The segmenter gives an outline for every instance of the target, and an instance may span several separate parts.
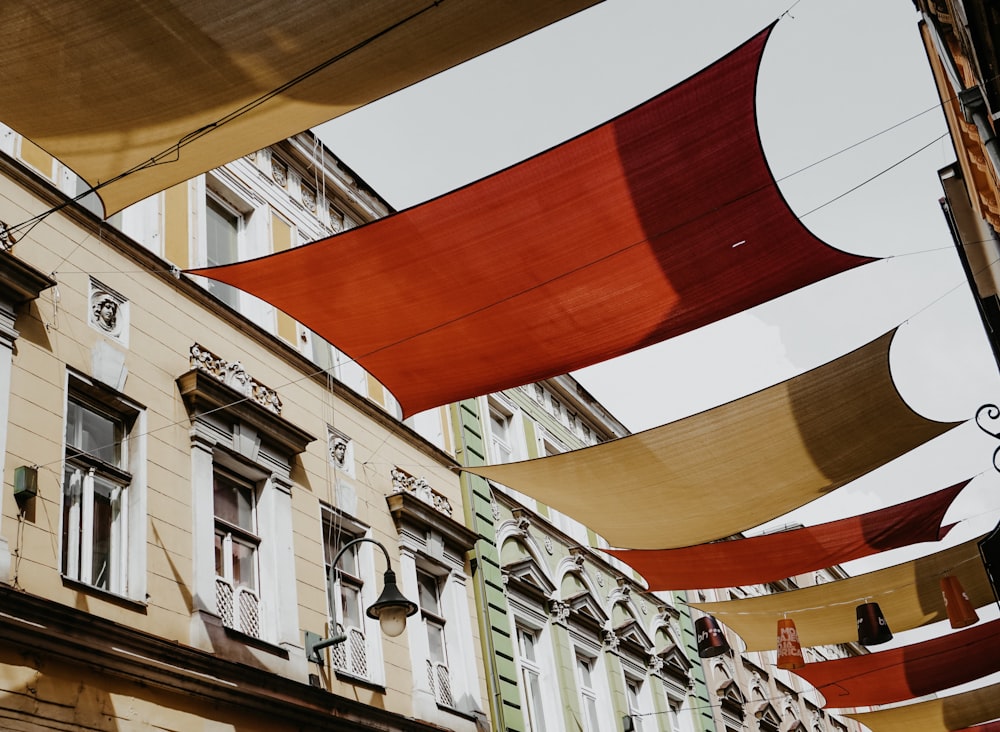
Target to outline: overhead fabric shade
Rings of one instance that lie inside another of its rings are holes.
[[[407,416],[440,405],[560,375],[675,336],[870,261],[832,249],[804,228],[787,206],[764,159],[755,124],[755,78],[769,29],[687,81],[608,123],[511,168],[426,203],[319,242],[257,260],[193,272],[233,285],[273,304],[351,356],[393,393]]]
[[[334,4],[299,0],[246,0],[239,2],[205,2],[201,0],[164,0],[154,3],[125,3],[108,0],[37,0],[4,8],[5,41],[0,47],[0,67],[5,73],[2,121],[55,156],[92,184],[105,182],[166,152],[159,164],[100,189],[108,214],[163,189],[349,111],[595,4],[597,0],[386,0]],[[322,64],[328,65],[257,107],[219,126],[218,122]]]
[[[969,732],[993,732],[1000,726],[990,721],[1000,717],[1000,683],[943,698],[873,712],[848,714],[842,715],[854,719],[874,732],[950,732],[986,722],[991,724],[973,728]]]
[[[627,563],[645,578],[651,590],[703,589],[767,583],[824,568],[884,551],[921,542],[936,541],[944,537],[953,526],[940,527],[941,521],[953,500],[969,481],[963,482],[917,499],[869,513],[819,525],[748,538],[704,544],[674,549],[646,550],[603,550]]]
[[[570,516],[599,533],[613,546],[643,549],[673,548],[698,544],[739,533],[793,510],[875,469],[954,426],[925,419],[908,408],[894,388],[889,368],[889,349],[894,330],[867,345],[833,361],[767,389],[679,421],[585,449],[534,460],[465,470],[518,490]],[[768,633],[773,646],[774,623]]]
[[[792,591],[728,601],[690,603],[693,607],[715,616],[743,639],[749,652],[774,648],[776,620],[785,617],[794,619],[802,646],[829,645],[857,641],[858,636],[855,606],[868,600],[878,603],[892,631],[896,633],[948,618],[939,584],[943,574],[953,574],[958,577],[974,607],[983,607],[994,599],[974,539],[934,554],[880,570],[833,582],[825,583]]]
[[[807,664],[792,670],[817,689],[825,698],[825,707],[863,707],[889,704],[934,693],[985,677],[1000,670],[1000,621],[993,621],[912,645],[870,654]]]

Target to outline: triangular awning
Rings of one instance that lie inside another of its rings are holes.
[[[108,214],[170,186],[349,111],[595,4],[598,0],[461,0],[375,0],[334,4],[302,0],[249,0],[236,4],[187,0],[140,2],[35,0],[4,7],[3,23],[6,40],[0,47],[0,66],[4,74],[2,121],[55,156],[92,184],[108,182],[124,172],[155,159],[158,163],[100,189]]]
[[[938,692],[1000,672],[1000,619],[915,644],[864,655],[807,664],[793,671],[813,686],[825,697],[825,707],[863,707],[889,704]]]
[[[612,121],[518,165],[426,203],[319,242],[241,264],[191,271],[240,288],[275,305],[353,358],[393,393],[406,416],[436,406],[563,374],[700,327],[871,260],[832,249],[812,235],[787,207],[764,158],[754,119],[757,70],[769,31],[765,31],[700,73]]]
[[[995,600],[978,551],[977,538],[925,557],[853,577],[796,590],[729,601],[691,603],[692,607],[715,616],[743,639],[749,651],[761,651],[775,648],[777,619],[787,617],[795,621],[802,646],[830,645],[858,641],[855,607],[867,600],[877,602],[891,630],[897,633],[947,618],[940,586],[940,577],[950,573],[957,576],[974,607],[982,607]]]
[[[761,524],[809,502],[869,472],[950,429],[954,425],[930,421],[914,413],[898,395],[889,370],[889,349],[894,331],[842,357],[779,384],[721,406],[663,426],[589,448],[528,461],[465,470],[520,491],[572,517],[620,547],[655,548],[688,546],[726,537]]]
[[[944,537],[953,526],[941,527],[940,523],[952,501],[969,481],[964,482],[917,499],[869,513],[819,525],[737,540],[717,542],[675,549],[645,550],[603,550],[628,564],[643,576],[651,590],[697,589],[762,584],[832,566],[880,552],[921,542],[936,541]]]
[[[874,732],[951,732],[1000,718],[1000,683],[943,698],[873,712],[846,714]],[[973,729],[977,732],[988,732],[989,728],[997,729],[998,725],[993,724]]]

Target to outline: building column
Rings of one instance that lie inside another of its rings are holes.
[[[43,290],[56,285],[55,281],[6,251],[0,251],[0,472],[4,486],[13,485],[13,476],[8,481],[6,460],[8,427],[10,418],[10,393],[14,346],[19,334],[15,327],[19,307],[37,298]],[[0,522],[0,581],[8,585],[11,580],[11,554],[5,528]]]

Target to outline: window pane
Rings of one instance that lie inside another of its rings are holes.
[[[419,604],[422,610],[427,611],[436,615],[441,615],[440,611],[438,593],[438,582],[437,578],[431,575],[422,572],[418,573],[419,595]]]
[[[225,566],[225,554],[224,547],[225,535],[216,530],[215,539],[215,567],[216,575],[220,577],[226,577]]]
[[[98,413],[71,400],[68,404],[66,434],[67,444],[76,450],[92,455],[105,462],[118,466],[120,458],[120,444],[122,437],[122,427],[120,422]]]
[[[80,520],[81,512],[82,484],[82,473],[78,469],[67,468],[64,475],[63,492],[62,539],[62,564],[63,572],[68,578],[79,579],[79,554],[82,528]]]
[[[206,234],[206,257],[208,266],[232,263],[238,260],[238,237],[240,217],[231,212],[211,197],[207,199]],[[207,289],[225,303],[235,308],[238,304],[239,294],[235,288],[210,279],[207,283]]]
[[[546,728],[544,714],[542,704],[542,691],[540,687],[540,675],[529,670],[526,674],[529,693],[529,713],[533,732],[545,732]]]
[[[255,569],[255,547],[233,539],[232,543],[233,559],[233,581],[234,585],[248,588],[252,590],[256,590]]]
[[[429,652],[429,657],[432,662],[439,663],[446,663],[444,639],[444,628],[437,624],[427,621],[427,628]]]
[[[95,476],[92,536],[92,564],[91,577],[93,586],[111,589],[112,562],[116,560],[113,544],[113,526],[119,515],[121,491],[120,487],[101,478]]]
[[[216,471],[214,490],[214,508],[216,517],[249,532],[254,532],[253,515],[253,493],[251,489]]]
[[[535,637],[533,633],[526,631],[522,629],[518,629],[518,632],[521,637],[522,645],[523,658],[531,662],[536,662],[535,643]]]
[[[358,628],[362,628],[361,603],[360,592],[358,588],[348,585],[343,585],[341,589],[341,605],[342,621],[345,626]]]

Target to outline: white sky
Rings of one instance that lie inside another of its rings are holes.
[[[765,51],[758,89],[759,126],[765,152],[789,204],[815,234],[840,249],[886,259],[652,348],[577,372],[574,376],[633,431],[656,426],[745,395],[830,360],[903,323],[890,356],[898,387],[910,405],[928,418],[950,421],[971,419],[980,403],[1000,401],[1000,379],[938,204],[942,194],[936,171],[955,159],[946,131],[910,0],[800,0],[778,24]],[[397,209],[408,207],[501,169],[601,123],[691,75],[779,17],[793,2],[765,0],[606,0],[601,5],[325,125],[317,130],[330,148]],[[1000,514],[1000,478],[989,462],[998,443],[969,423],[792,516],[807,525],[906,500],[979,474],[949,512],[948,520],[976,517],[953,531],[947,546],[990,530]],[[846,568],[857,573],[939,549],[926,545],[914,551],[898,550]],[[928,148],[862,188],[813,213],[805,215],[930,143]],[[871,141],[795,176],[789,174],[887,129]]]

